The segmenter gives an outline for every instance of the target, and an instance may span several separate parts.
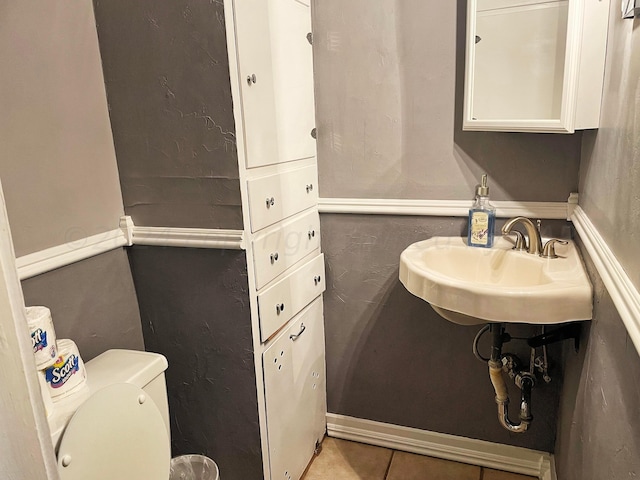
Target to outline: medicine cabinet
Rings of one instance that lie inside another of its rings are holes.
[[[609,0],[468,0],[467,9],[466,62],[463,130],[490,131],[572,133],[576,130],[598,128],[602,93],[609,10]]]

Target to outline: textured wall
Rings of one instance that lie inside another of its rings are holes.
[[[640,358],[612,301],[587,254],[583,255],[594,287],[594,318],[589,329],[584,332],[580,354],[566,353],[565,382],[560,403],[558,436],[556,448],[556,462],[559,480],[619,480],[635,478],[640,474],[640,387],[637,381],[640,376]]]
[[[22,285],[26,305],[44,305],[50,308],[54,322],[56,334],[59,338],[70,338],[75,341],[84,360],[88,360],[111,348],[124,348],[138,350],[144,350],[141,324],[137,301],[126,252],[121,248],[23,281]]]
[[[314,2],[314,41],[318,127],[318,154],[321,197],[448,199],[471,199],[481,172],[489,172],[492,198],[528,201],[564,201],[577,186],[581,135],[557,135],[462,132],[461,123],[466,1],[380,0],[373,9],[367,1],[322,0]],[[426,303],[410,295],[398,281],[399,253],[411,243],[435,235],[466,235],[466,220],[407,217],[322,215],[323,249],[327,257],[327,291],[325,299],[329,411],[354,416],[549,451],[553,451],[561,370],[555,368],[553,385],[537,387],[532,401],[535,419],[532,429],[524,435],[511,435],[498,425],[494,397],[485,368],[471,353],[471,342],[478,328],[452,325],[438,316]],[[566,237],[570,232],[559,222],[556,233]],[[562,357],[557,353],[553,358],[560,366]]]
[[[70,2],[26,0],[18,2],[3,2],[0,6],[0,102],[0,143],[2,150],[0,173],[17,257],[117,228],[123,209],[109,121],[92,7],[90,0]]]
[[[640,475],[640,461],[638,455],[640,448],[640,391],[636,380],[640,375],[640,359],[611,300],[590,261],[589,266],[595,289],[595,311],[590,334],[584,338],[586,345],[578,358],[568,357],[566,372],[567,384],[563,392],[556,459],[560,478],[568,480],[614,480],[632,478]],[[584,135],[580,183],[580,203],[635,285],[640,288],[640,262],[637,245],[640,238],[640,112],[640,33],[637,20],[621,20],[618,2],[611,2],[611,9],[601,127]]]
[[[0,8],[0,84],[0,100],[3,110],[0,120],[0,143],[3,149],[0,170],[16,254],[19,256],[117,228],[123,209],[109,120],[92,5],[87,0],[70,3],[27,0],[23,2],[4,2]],[[58,337],[75,339],[86,361],[110,348],[144,349],[137,302],[126,255],[121,248],[38,276],[22,282],[26,305],[47,305],[52,311]]]
[[[640,39],[639,20],[620,19],[619,2],[612,2],[611,9],[602,115],[600,129],[585,134],[580,172],[580,204],[625,268],[637,288],[640,288],[640,257],[637,253],[637,246],[640,241],[640,136]]]
[[[166,372],[171,422],[173,455],[199,452],[216,460],[224,480],[250,480],[263,478],[256,386],[245,253],[240,251],[135,246],[131,251],[130,258],[139,301],[146,347],[167,357],[170,366]]]
[[[328,410],[334,413],[553,452],[556,424],[556,414],[563,373],[558,367],[551,370],[553,381],[549,386],[542,383],[534,390],[532,408],[535,419],[530,431],[523,435],[511,434],[502,428],[497,421],[497,409],[486,365],[472,355],[472,340],[482,326],[459,326],[442,319],[427,303],[409,293],[398,279],[398,262],[401,251],[411,243],[435,236],[459,235],[467,228],[465,219],[363,216],[355,215],[322,215],[323,248],[327,263],[327,291],[325,295],[326,352],[328,389]],[[505,346],[505,352],[516,352],[527,364],[529,351],[513,342]],[[527,326],[509,328],[509,333],[519,336],[536,334],[540,331]],[[512,418],[517,420],[517,389],[512,388]],[[550,357],[554,365],[561,365],[560,349],[554,348]],[[552,233],[559,234],[566,225],[559,222]],[[482,345],[487,356],[489,345],[486,337]]]
[[[95,0],[95,9],[111,120],[126,213],[132,216],[136,225],[213,228],[242,228],[241,204],[223,8],[222,1],[197,0],[157,1]]]
[[[576,191],[581,135],[461,132],[462,114],[466,1],[412,0],[379,0],[372,9],[368,0],[323,0],[314,2],[314,41],[320,194],[324,197],[399,198],[424,199],[469,199],[483,171],[489,173],[493,199],[510,199],[526,201],[566,201],[570,192]]]

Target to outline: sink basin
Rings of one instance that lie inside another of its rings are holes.
[[[565,246],[556,244],[557,259],[545,259],[538,256],[513,250],[513,245],[508,238],[496,238],[492,249],[468,247],[465,239],[458,237],[435,237],[410,245],[401,253],[399,278],[409,292],[428,302],[444,318],[458,324],[471,325],[487,322],[499,322],[541,324],[554,324],[592,318],[592,289],[578,252],[573,241]]]

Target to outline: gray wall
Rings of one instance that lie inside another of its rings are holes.
[[[323,0],[314,2],[314,43],[320,189],[321,197],[440,199],[470,199],[482,172],[489,173],[492,197],[499,200],[511,199],[525,201],[566,201],[570,192],[576,191],[581,135],[546,135],[462,132],[461,124],[466,1],[410,0],[378,0],[374,9],[367,0]]]
[[[548,451],[554,448],[557,408],[562,380],[562,370],[552,368],[553,383],[546,385],[542,383],[534,390],[532,406],[535,419],[530,431],[523,435],[511,434],[498,425],[494,391],[489,380],[487,365],[474,357],[471,348],[474,337],[482,326],[459,326],[443,319],[424,301],[410,294],[398,280],[398,262],[401,251],[410,243],[432,237],[460,235],[466,228],[466,219],[344,215],[322,215],[323,248],[327,263],[327,291],[325,295],[326,354],[328,387],[328,408],[330,412],[433,431]],[[530,351],[520,342],[514,341],[505,345],[504,351],[518,354],[525,362]],[[507,331],[514,336],[528,336],[540,333],[539,327],[513,326]],[[512,387],[512,418],[517,419],[516,403],[520,393]],[[553,348],[550,357],[557,366],[562,360],[561,349]],[[485,356],[489,354],[488,335],[480,345]]]
[[[89,1],[69,3],[28,0],[22,2],[4,2],[1,8],[0,23],[0,104],[4,108],[0,120],[0,143],[3,149],[0,170],[16,255],[20,256],[118,228],[123,209],[105,94],[92,6]],[[123,248],[23,281],[24,298],[27,305],[45,305],[51,308],[58,337],[75,339],[86,361],[109,348],[144,349],[139,313],[129,266]]]
[[[262,463],[250,311],[245,255],[243,251],[235,251],[135,246],[131,251],[130,257],[138,294],[147,349],[162,353],[168,358],[169,367],[166,373],[171,421],[173,455],[196,453],[208,455],[216,461],[225,480],[252,480],[262,478]]]
[[[39,0],[26,0],[18,2],[3,2],[0,17],[0,103],[2,110],[0,117],[0,143],[2,150],[0,173],[17,257],[117,228],[123,209],[109,121],[92,7],[90,2],[50,2]]]
[[[584,332],[579,356],[572,352],[566,352],[565,381],[561,399],[556,450],[556,463],[559,480],[619,480],[637,477],[640,473],[640,388],[637,380],[640,376],[640,358],[611,299],[587,254],[583,255],[594,287],[594,318],[589,329]]]
[[[481,172],[489,172],[492,199],[531,201],[565,201],[577,187],[581,135],[555,135],[461,132],[461,119],[464,58],[465,1],[379,0],[373,9],[367,1],[322,0],[314,3],[314,25],[320,193],[322,197],[444,199],[471,199]],[[331,412],[544,450],[553,452],[559,388],[562,382],[561,354],[554,355],[554,383],[536,388],[533,399],[535,420],[531,431],[523,435],[510,435],[498,425],[494,397],[485,367],[472,356],[471,341],[479,328],[455,326],[438,317],[428,304],[409,295],[400,284],[397,271],[400,252],[411,243],[437,235],[466,235],[466,220],[407,217],[322,215],[323,249],[327,257],[328,283],[325,305],[329,408]],[[568,235],[567,229],[559,225],[560,233]]]
[[[223,1],[184,0],[94,1],[110,112],[126,213],[132,216],[135,224],[145,226],[243,229],[240,189],[225,30]],[[182,248],[158,248],[137,246],[129,250],[147,350],[165,353],[169,362],[167,382],[171,420],[173,455],[196,453],[209,455],[219,465],[222,479],[252,480],[262,478],[262,460],[245,252]]]
[[[568,357],[566,372],[567,385],[563,393],[556,457],[561,480],[616,480],[640,476],[640,390],[637,379],[640,375],[640,359],[609,296],[589,261],[595,292],[595,308],[591,331],[585,339],[586,346],[579,357]],[[640,199],[637,193],[640,188],[640,42],[639,20],[620,20],[619,2],[612,2],[601,126],[597,131],[585,133],[580,175],[580,204],[615,254],[636,287],[640,287],[640,260],[637,247],[640,236]]]
[[[199,0],[160,1],[150,0],[131,2],[126,0],[108,1],[95,0],[95,7],[111,120],[126,213],[132,216],[135,225],[242,229],[242,215],[223,8],[222,2]]]
[[[46,305],[52,312],[57,338],[72,338],[78,346],[84,362],[111,348],[121,348],[137,350],[144,350],[144,345],[137,299],[125,249],[117,249],[23,281],[22,285],[26,305]]]

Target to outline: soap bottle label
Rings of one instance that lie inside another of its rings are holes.
[[[488,236],[489,228],[489,214],[484,212],[474,212],[472,216],[470,228],[471,232],[471,243],[478,245],[487,245],[489,240]]]

